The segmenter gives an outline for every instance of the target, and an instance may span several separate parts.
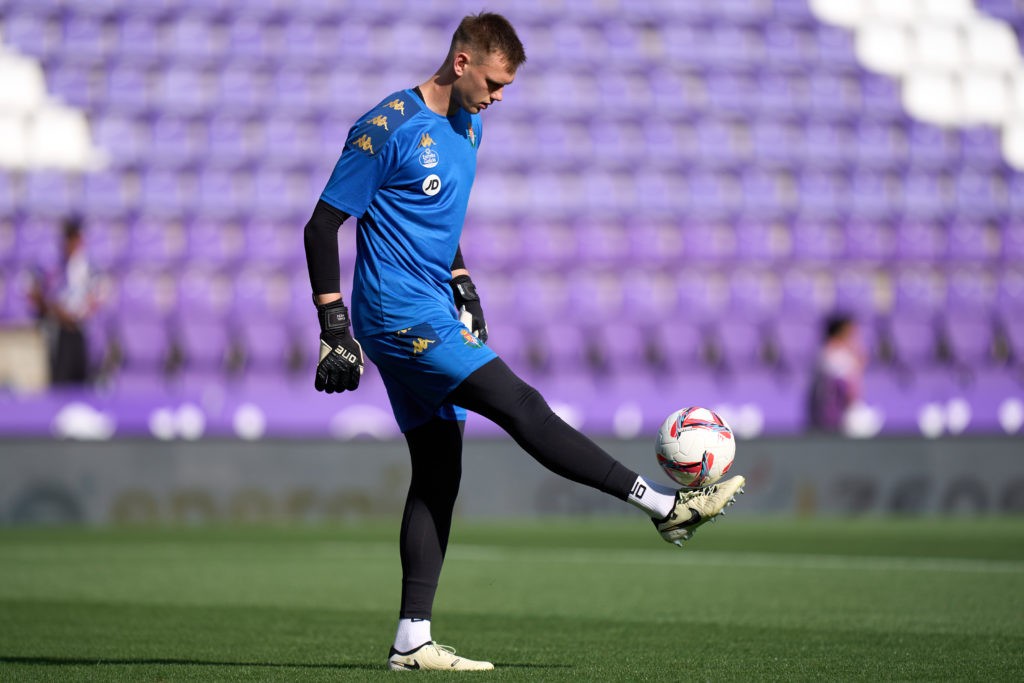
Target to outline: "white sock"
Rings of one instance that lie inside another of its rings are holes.
[[[627,499],[629,503],[642,510],[655,519],[663,519],[674,509],[676,489],[646,480],[643,476],[638,476]]]
[[[400,653],[407,653],[431,641],[430,619],[402,618],[399,622],[393,648]]]

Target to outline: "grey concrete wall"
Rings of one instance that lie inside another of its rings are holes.
[[[324,521],[400,515],[408,476],[404,442],[346,442],[241,441],[158,442],[141,440],[92,443],[49,441],[0,441],[0,524],[74,521],[95,524],[150,522],[195,524],[255,521]],[[747,493],[734,509],[736,515],[964,514],[1024,512],[1024,440],[1003,438],[928,440],[911,439],[845,440],[824,438],[741,441],[733,471],[748,477]],[[560,479],[542,468],[508,439],[467,442],[458,515],[478,517],[563,515],[637,514],[622,502]],[[650,440],[599,442],[633,469],[669,482],[658,470]]]

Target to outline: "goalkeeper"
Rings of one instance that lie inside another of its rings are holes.
[[[464,423],[467,409],[489,418],[509,433],[524,450],[553,472],[631,503],[649,515],[664,538],[677,544],[689,538],[697,527],[720,514],[743,484],[742,476],[705,489],[679,491],[652,483],[630,470],[556,416],[537,391],[518,378],[486,344],[487,331],[480,300],[462,256],[459,243],[482,136],[481,111],[499,100],[527,57],[513,27],[500,14],[485,13],[465,17],[455,31],[447,57],[437,73],[417,87],[392,93],[353,125],[336,166],[303,232],[308,266],[321,329],[320,357],[315,380],[315,389],[329,393],[357,389],[365,353],[377,365],[411,456],[411,480],[400,529],[400,552],[403,576],[398,630],[387,663],[391,669],[477,670],[494,668],[490,663],[465,659],[433,641],[430,631],[432,606],[447,545],[460,478]],[[357,245],[350,317],[341,295],[337,229],[349,216],[357,216]],[[359,338],[352,336],[353,322],[358,326]]]

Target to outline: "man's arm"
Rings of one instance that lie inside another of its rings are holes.
[[[486,342],[488,335],[487,325],[484,318],[479,296],[466,268],[461,251],[461,245],[459,245],[450,268],[452,276],[450,283],[453,293],[454,300],[460,319],[481,341]]]
[[[316,370],[315,389],[331,393],[357,389],[363,369],[363,356],[361,347],[351,334],[350,318],[340,291],[340,266],[337,235],[338,229],[348,215],[320,199],[304,229],[304,243],[311,286],[321,328],[319,361]]]

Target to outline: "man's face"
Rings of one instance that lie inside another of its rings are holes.
[[[459,106],[472,114],[478,113],[496,101],[501,101],[503,97],[503,88],[513,82],[515,74],[508,67],[504,58],[496,52],[485,56],[460,53],[456,58],[457,73],[460,68],[461,73],[453,88]]]

